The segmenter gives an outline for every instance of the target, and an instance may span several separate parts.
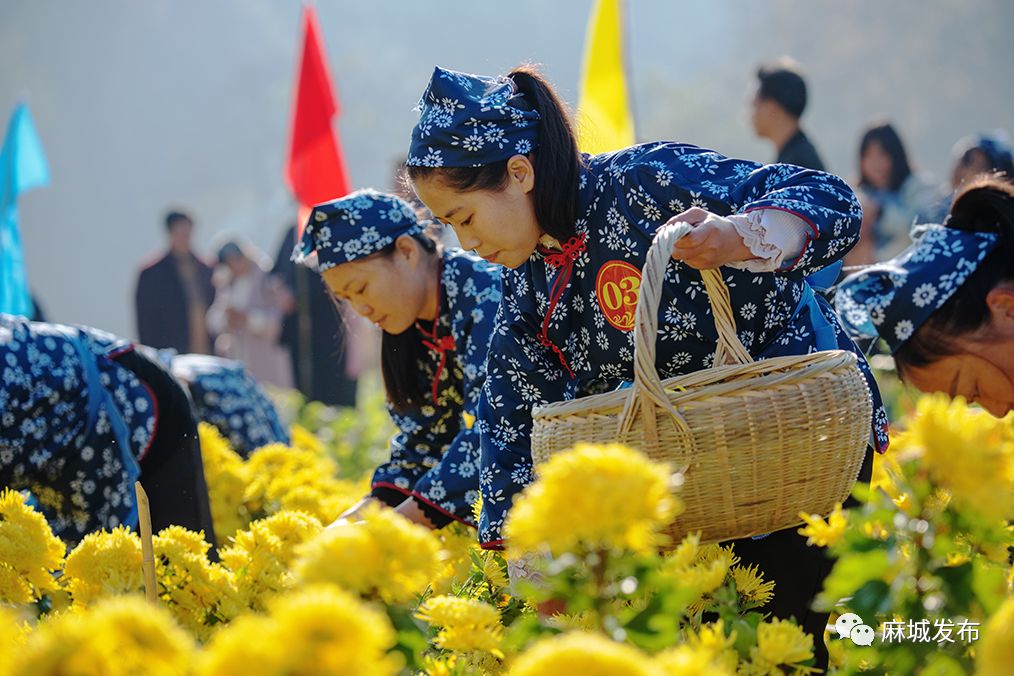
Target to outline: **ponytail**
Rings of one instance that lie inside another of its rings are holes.
[[[898,370],[903,376],[906,369],[925,366],[945,356],[956,354],[959,350],[953,338],[981,329],[989,324],[991,315],[986,299],[989,292],[1001,283],[1014,283],[1014,185],[998,175],[980,177],[966,184],[955,197],[944,225],[965,231],[995,233],[999,235],[999,243],[982,261],[976,269],[954,293],[901,347],[895,355]]]
[[[535,169],[534,205],[536,218],[543,231],[558,240],[565,241],[574,235],[578,204],[578,184],[583,161],[577,145],[577,139],[566,108],[550,84],[534,66],[525,64],[516,68],[508,74],[515,88],[540,115],[538,147],[528,155]],[[508,185],[507,160],[476,167],[430,167],[408,166],[408,174],[412,182],[430,176],[439,176],[449,187],[460,192],[483,190],[501,191]]]
[[[532,158],[536,177],[534,196],[536,217],[543,230],[559,241],[565,241],[575,234],[574,226],[577,218],[578,184],[583,161],[578,148],[576,135],[564,105],[548,82],[534,66],[526,64],[515,68],[509,75],[517,88],[540,114],[539,145]]]

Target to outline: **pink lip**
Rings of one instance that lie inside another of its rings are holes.
[[[374,322],[374,324],[382,328],[383,326],[383,322],[387,321],[388,315],[384,315],[384,316]]]
[[[482,256],[483,259],[490,263],[495,263],[500,252],[501,251],[497,251],[487,256]]]

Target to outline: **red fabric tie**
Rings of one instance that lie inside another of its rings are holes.
[[[449,335],[441,337],[437,337],[437,330],[439,325],[441,305],[441,295],[443,264],[443,259],[439,260],[436,294],[436,314],[429,331],[425,330],[417,321],[416,326],[423,336],[422,345],[439,354],[439,363],[432,384],[432,390],[433,404],[437,405],[439,382],[447,360],[447,352],[455,350],[456,346],[453,336]]]
[[[552,350],[556,355],[572,380],[574,375],[566,360],[563,351],[549,340],[548,335],[549,324],[554,310],[568,285],[572,274],[574,263],[580,254],[586,250],[586,235],[582,233],[571,238],[560,246],[562,250],[558,252],[546,249],[541,249],[547,266],[561,269],[551,287],[548,311],[543,320],[539,341],[543,346]]]
[[[434,404],[437,405],[439,383],[443,370],[446,366],[447,352],[455,350],[456,346],[453,336],[447,335],[433,341],[424,339],[422,342],[428,348],[439,353],[440,357],[438,366],[432,384],[432,393]]]

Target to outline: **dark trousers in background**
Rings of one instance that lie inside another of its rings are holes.
[[[723,543],[735,545],[735,553],[741,558],[740,565],[757,565],[765,580],[775,582],[774,595],[771,601],[759,610],[780,619],[794,619],[814,640],[814,654],[817,667],[826,671],[828,664],[828,652],[824,642],[824,632],[830,614],[811,610],[810,606],[822,589],[824,580],[829,574],[835,561],[824,548],[806,545],[806,537],[798,534],[798,526],[773,533],[761,539],[746,538]],[[856,483],[869,483],[872,472],[874,450],[869,447]],[[851,495],[842,506],[846,507],[854,506],[859,503]]]
[[[188,396],[180,384],[159,364],[137,352],[131,352],[115,358],[117,362],[129,369],[152,390],[158,411],[157,430],[148,451],[140,462],[140,481],[149,498],[152,527],[155,533],[170,525],[178,525],[194,531],[204,531],[205,538],[213,546],[208,555],[217,560],[216,543],[196,424]]]

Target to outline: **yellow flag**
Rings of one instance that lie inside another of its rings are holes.
[[[584,54],[582,81],[579,94],[578,117],[578,133],[580,150],[593,154],[617,150],[633,145],[635,141],[633,116],[630,109],[623,55],[622,0],[596,0],[588,25]]]

